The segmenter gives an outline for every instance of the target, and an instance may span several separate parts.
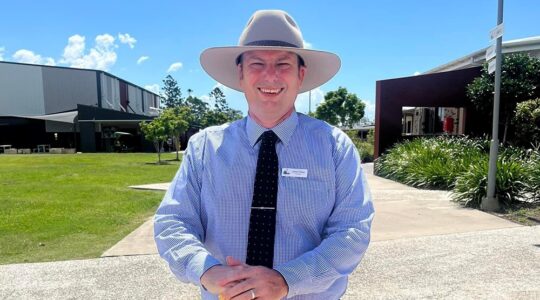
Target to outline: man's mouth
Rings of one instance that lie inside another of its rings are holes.
[[[258,90],[264,94],[275,95],[280,93],[283,89],[281,88],[258,88]]]

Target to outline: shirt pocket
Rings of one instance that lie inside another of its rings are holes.
[[[278,203],[278,215],[287,219],[287,223],[291,223],[296,226],[303,227],[311,231],[316,230],[320,234],[333,208],[333,197],[331,197],[331,190],[328,183],[311,179],[290,177],[280,177],[279,193],[281,193]]]

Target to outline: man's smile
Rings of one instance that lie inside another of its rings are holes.
[[[259,91],[264,94],[275,95],[279,94],[283,89],[284,88],[258,88]]]

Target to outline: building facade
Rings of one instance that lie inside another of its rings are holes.
[[[139,122],[152,119],[158,113],[161,97],[154,93],[104,71],[6,62],[0,62],[0,145],[9,145],[13,148],[38,150],[38,145],[45,145],[52,148],[74,148],[82,152],[133,151],[140,151],[148,148],[140,133]]]
[[[390,148],[397,142],[417,136],[430,135],[460,135],[481,136],[489,132],[491,128],[490,120],[486,121],[485,118],[477,117],[478,113],[468,99],[466,92],[466,86],[482,73],[482,66],[486,61],[487,47],[418,75],[376,81],[375,137],[374,154],[376,158]],[[540,58],[540,35],[516,40],[502,41],[502,54],[523,53],[533,57]]]

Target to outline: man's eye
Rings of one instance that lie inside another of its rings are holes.
[[[251,63],[250,66],[258,68],[263,67],[263,63]]]
[[[280,63],[279,62],[278,67],[283,69],[286,68],[290,67],[290,64],[288,63]]]

